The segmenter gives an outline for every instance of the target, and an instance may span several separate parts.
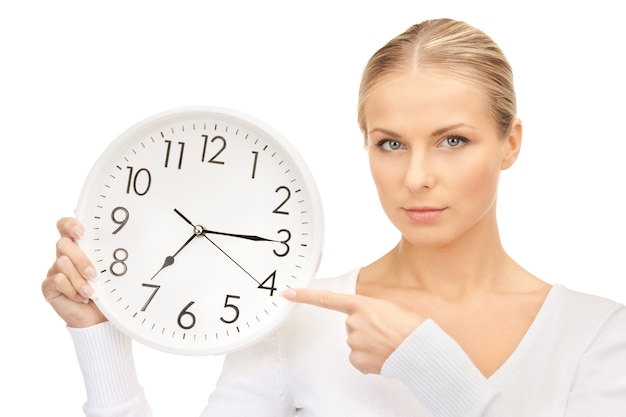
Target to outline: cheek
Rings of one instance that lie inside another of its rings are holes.
[[[500,170],[499,165],[495,164],[493,159],[483,159],[481,158],[463,167],[463,169],[455,182],[455,189],[457,195],[467,201],[473,202],[477,205],[490,207],[496,199],[497,190],[499,181]],[[479,206],[475,209],[481,209]]]
[[[401,185],[401,176],[399,172],[397,164],[391,165],[382,161],[374,156],[369,157],[369,163],[371,175],[382,203],[384,204],[386,195],[391,194],[397,189],[398,185]]]

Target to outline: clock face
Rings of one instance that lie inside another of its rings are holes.
[[[292,287],[306,287],[317,271],[321,257],[323,240],[323,217],[320,199],[315,183],[303,160],[287,141],[266,125],[246,115],[228,109],[196,107],[172,110],[152,117],[130,128],[111,144],[94,165],[83,187],[76,214],[88,231],[79,243],[99,271],[93,283],[96,303],[109,320],[136,340],[161,350],[184,354],[222,354],[248,346],[269,333],[287,316],[294,305],[278,295],[282,290]]]

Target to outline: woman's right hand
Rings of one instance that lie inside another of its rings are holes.
[[[77,219],[67,217],[60,219],[57,223],[57,228],[60,234],[60,238],[56,245],[56,259],[42,284],[42,291],[45,298],[68,326],[78,328],[86,327],[107,321],[90,297],[94,293],[88,281],[96,277],[96,271],[88,258],[75,241],[84,235],[84,229],[82,225]]]

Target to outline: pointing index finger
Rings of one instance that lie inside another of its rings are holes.
[[[356,303],[356,295],[344,294],[334,292],[326,290],[321,290],[305,288],[299,288],[297,289],[290,289],[283,291],[282,296],[287,299],[293,302],[308,304],[348,314],[349,314],[354,310]]]

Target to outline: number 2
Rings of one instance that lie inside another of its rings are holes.
[[[282,202],[273,210],[273,213],[280,214],[289,215],[288,211],[281,210],[282,208],[287,202],[290,198],[291,197],[291,193],[288,187],[284,186],[280,186],[274,191],[277,193],[282,190],[286,191],[286,196]]]

